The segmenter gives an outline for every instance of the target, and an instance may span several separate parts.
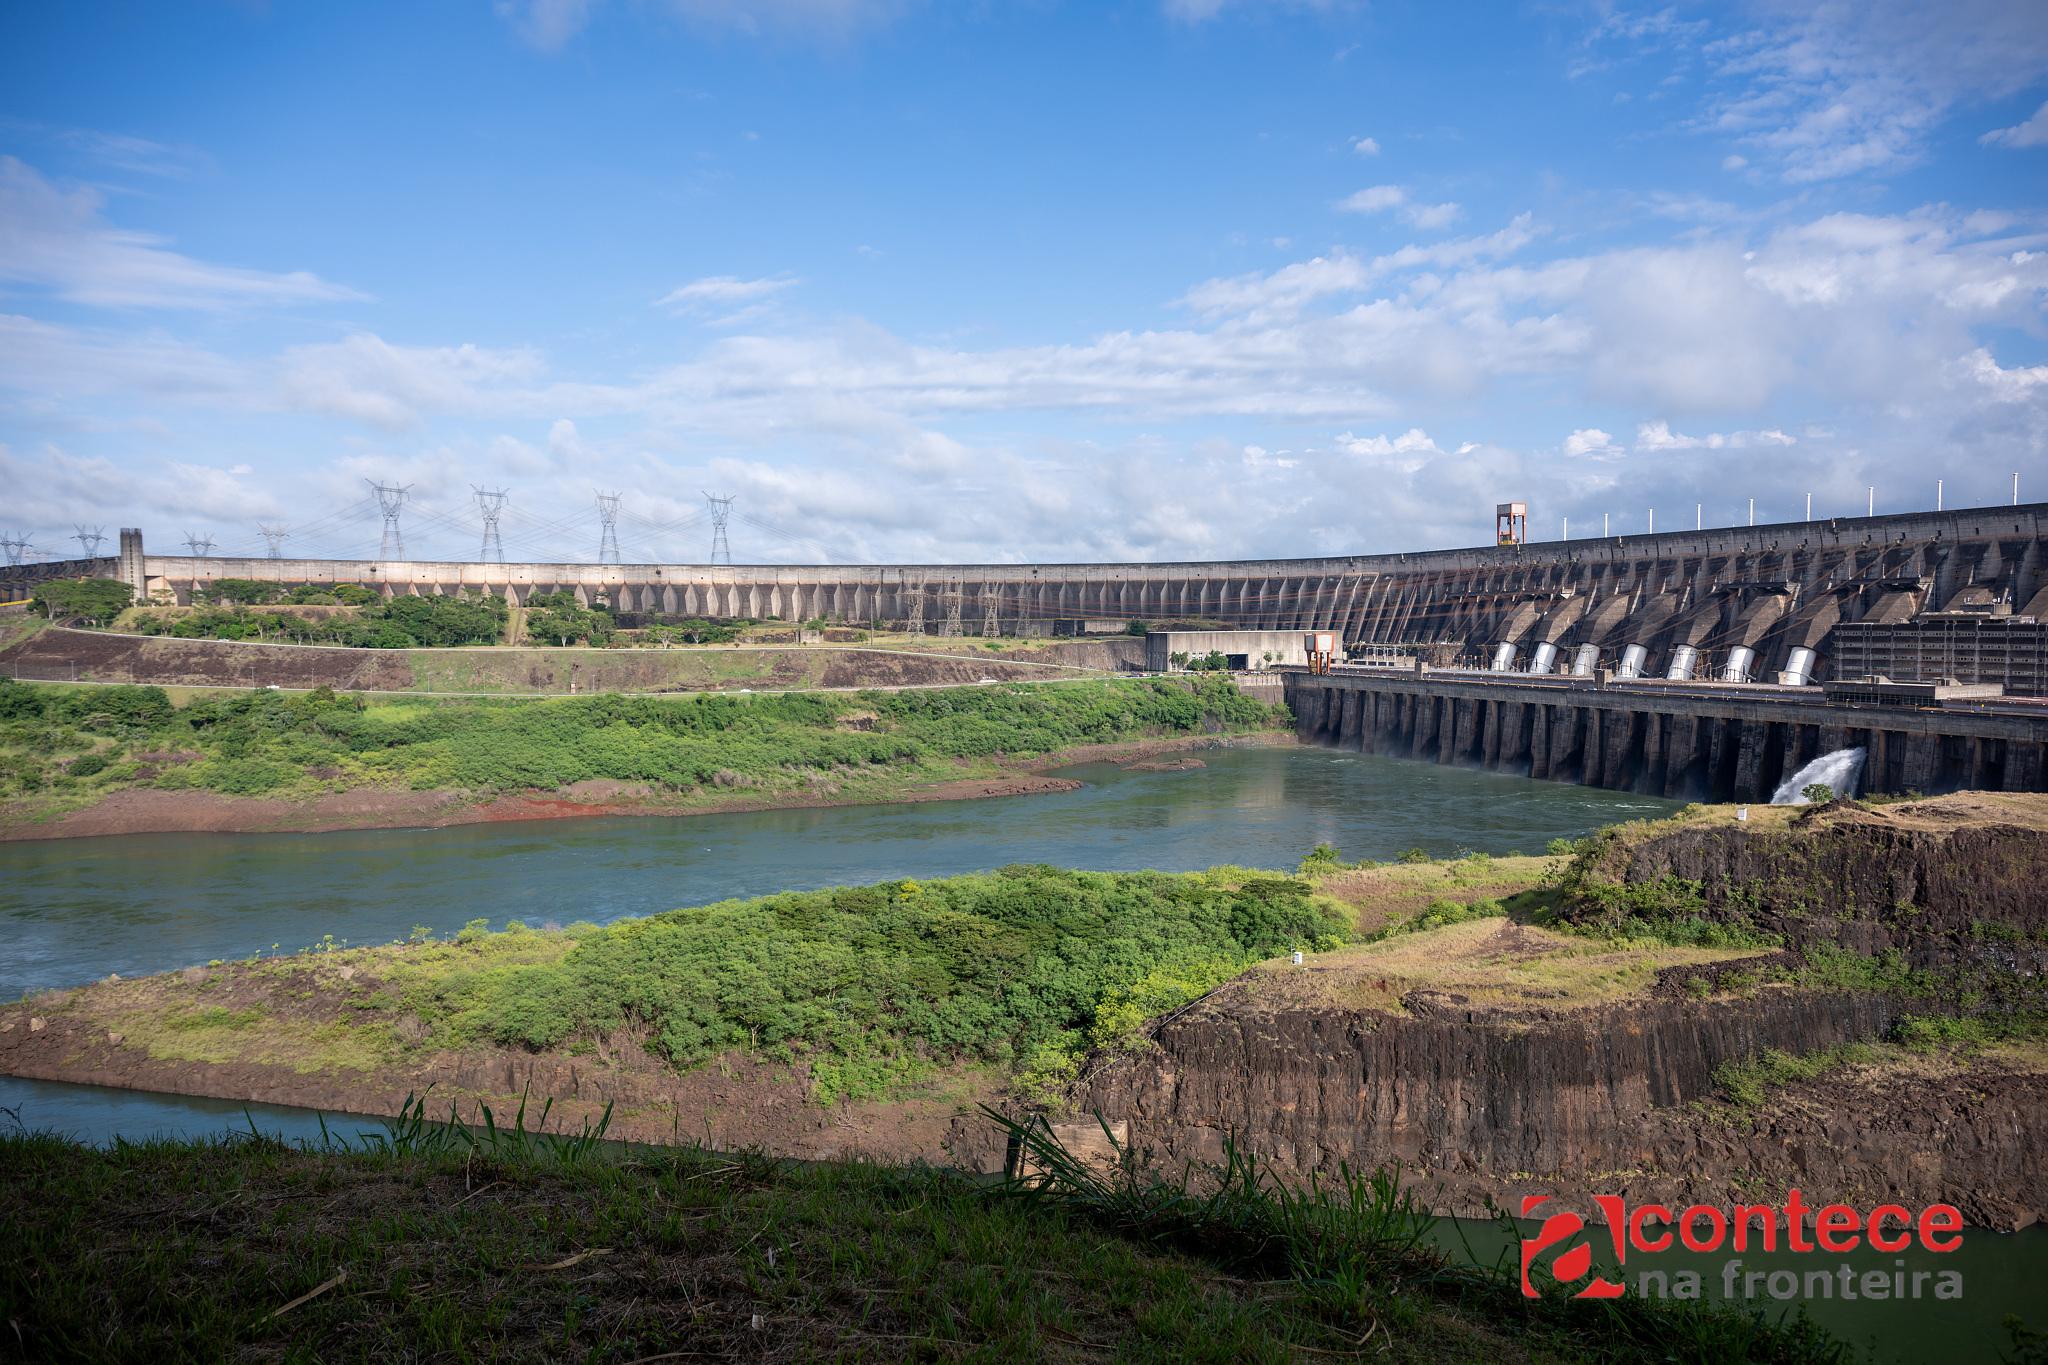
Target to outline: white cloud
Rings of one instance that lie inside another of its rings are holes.
[[[1376,156],[1381,152],[1381,147],[1378,141],[1370,136],[1357,138],[1352,145],[1355,152],[1361,155],[1370,156]]]
[[[290,347],[280,357],[276,390],[287,407],[341,417],[391,431],[415,425],[428,413],[502,410],[503,405],[530,406],[534,383],[542,377],[542,358],[532,350],[495,350],[467,344],[449,347],[398,346],[372,334],[355,334],[340,342]]]
[[[1393,211],[1412,226],[1422,230],[1430,230],[1446,226],[1462,215],[1461,206],[1454,202],[1432,204],[1415,201],[1404,187],[1393,185],[1379,185],[1360,190],[1335,204],[1337,211],[1364,214],[1372,214]]]
[[[1748,164],[1747,158],[1737,153],[1730,153],[1722,159],[1721,166],[1724,171],[1734,172],[1744,169]]]
[[[675,288],[655,302],[655,306],[690,311],[756,303],[797,285],[801,281],[787,275],[752,279],[744,279],[731,275],[706,276]]]
[[[1959,360],[1954,367],[1955,372],[1983,389],[1996,401],[2003,403],[2038,401],[2048,402],[2048,365],[2003,368],[1987,349],[1979,348]]]
[[[1926,159],[1928,138],[1956,109],[2012,95],[2048,76],[2048,23],[2042,23],[2039,0],[1955,0],[1932,6],[1917,0],[1824,0],[1820,3],[1767,5],[1759,26],[1702,48],[1725,93],[1705,113],[1699,126],[1730,136],[1772,160],[1782,177],[1796,183],[1895,172]]]
[[[1615,445],[1609,433],[1598,428],[1581,428],[1569,434],[1562,444],[1562,453],[1569,458],[1579,458],[1589,456],[1606,456],[1624,453],[1622,448]]]
[[[236,359],[188,340],[0,316],[0,415],[50,431],[151,421],[150,458],[223,471],[236,488],[289,486],[260,445],[233,449],[236,423],[199,427],[206,413],[266,415],[263,440],[283,428],[341,472],[440,481],[434,509],[466,506],[468,482],[516,481],[515,507],[583,508],[596,477],[653,505],[663,488],[736,487],[754,513],[801,538],[753,554],[894,560],[1144,557],[1401,548],[1483,542],[1493,502],[1510,495],[1592,526],[1603,508],[1708,504],[1748,495],[1790,514],[1813,482],[1817,510],[1860,511],[1865,483],[1905,488],[1934,449],[1985,451],[1984,469],[2048,470],[2048,366],[1995,361],[1990,334],[2029,336],[2048,301],[2048,242],[2025,220],[1937,208],[1892,216],[1831,214],[1773,227],[1733,225],[1663,245],[1521,259],[1542,231],[1526,215],[1490,234],[1408,245],[1373,258],[1335,248],[1271,270],[1201,282],[1186,292],[1187,326],[1114,330],[1017,347],[916,340],[855,319],[685,342],[670,361],[602,382],[568,381],[534,348],[418,344],[368,333]],[[1531,392],[1565,412],[1599,414],[1559,442],[1439,444],[1429,430],[1482,422]],[[718,275],[671,305],[723,310],[776,297],[775,282]],[[66,493],[75,520],[129,517],[127,488],[109,480]],[[1785,457],[1818,424],[1838,430],[1827,463]],[[325,485],[280,496],[290,505],[330,506]],[[590,555],[595,535],[554,545],[547,555]],[[695,536],[657,546],[665,555],[702,556]],[[135,516],[176,527],[155,495]]]
[[[103,197],[92,188],[60,189],[32,167],[12,157],[0,156],[0,280],[46,289],[70,301],[98,306],[216,309],[253,304],[286,304],[360,299],[362,295],[304,272],[278,273],[211,264],[168,249],[158,236],[112,226],[102,219]]]
[[[1336,437],[1338,448],[1348,454],[1360,456],[1379,456],[1425,454],[1444,454],[1441,448],[1422,428],[1412,428],[1400,435],[1391,438],[1383,434],[1360,438],[1347,431]]]
[[[1636,448],[1643,451],[1706,450],[1741,449],[1755,447],[1782,447],[1796,444],[1796,439],[1782,430],[1772,429],[1726,433],[1713,433],[1697,436],[1673,432],[1668,422],[1660,420],[1641,424],[1636,433]]]
[[[1180,301],[1205,316],[1291,313],[1313,301],[1332,294],[1355,292],[1366,287],[1375,276],[1370,264],[1340,249],[1328,256],[1320,256],[1267,272],[1255,272],[1235,277],[1212,279],[1194,287]]]
[[[1981,143],[2018,149],[2048,145],[2048,102],[2044,102],[2031,117],[2017,125],[1987,132],[1980,139]]]

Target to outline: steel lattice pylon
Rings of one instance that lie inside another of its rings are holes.
[[[619,564],[621,558],[616,533],[616,526],[621,496],[618,492],[611,493],[597,492],[595,496],[601,527],[600,546],[597,560],[601,564]]]
[[[713,525],[713,533],[709,563],[715,565],[730,565],[732,561],[727,533],[728,523],[734,498],[730,496],[720,497],[707,493],[705,495],[709,507]]]
[[[380,547],[380,559],[386,561],[403,561],[406,557],[400,524],[400,513],[411,486],[387,486],[366,479],[380,506],[384,524]]]
[[[499,520],[509,492],[504,489],[487,489],[480,486],[472,485],[482,520],[482,532],[480,560],[486,563],[504,563],[504,555],[499,529]]]

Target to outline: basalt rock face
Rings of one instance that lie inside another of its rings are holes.
[[[1730,1202],[1799,1187],[1814,1198],[1954,1203],[1979,1225],[2011,1229],[2048,1216],[2048,1075],[2037,1047],[1919,1059],[1893,1050],[1873,1062],[1841,1058],[1814,1077],[1770,1088],[1760,1105],[1722,1103],[1714,1072],[1772,1049],[1800,1057],[1886,1037],[1903,1014],[1989,1014],[2040,1008],[2048,919],[2048,824],[2038,798],[1966,794],[1872,811],[1825,807],[1791,821],[1687,822],[1603,834],[1565,876],[1565,915],[1698,914],[1782,937],[1787,947],[1724,962],[1666,967],[1646,994],[1612,1004],[1549,1010],[1485,1005],[1439,991],[1413,990],[1396,1010],[1280,1002],[1242,980],[1156,1027],[1149,1047],[1105,1061],[1075,1088],[1076,1108],[1129,1123],[1130,1143],[1167,1167],[1217,1161],[1227,1135],[1293,1177],[1400,1162],[1441,1211],[1473,1213],[1524,1193],[1546,1193],[1585,1211],[1592,1193],[1621,1193],[1636,1201]],[[1890,950],[1969,987],[1935,995],[1790,984],[1824,944],[1868,955]]]
[[[2048,961],[2048,831],[2017,822],[1951,823],[1941,817],[1956,807],[1953,799],[1866,812],[1850,807],[1822,809],[1788,829],[1749,830],[1733,824],[1682,828],[1644,840],[1608,836],[1585,862],[1580,874],[1587,883],[1648,883],[1669,877],[1696,884],[1711,915],[1745,922],[1798,948],[1825,942],[1865,955],[1896,948],[1918,967],[1967,961],[2039,973]]]
[[[1263,1011],[1234,988],[1159,1028],[1153,1048],[1114,1061],[1083,1082],[1078,1107],[1131,1121],[1133,1143],[1172,1163],[1215,1160],[1225,1136],[1299,1173],[1398,1161],[1421,1172],[1532,1172],[1641,1166],[1658,1158],[1642,1141],[1644,1115],[1711,1094],[1715,1067],[1769,1048],[1803,1052],[1877,1035],[1891,1024],[1895,1006],[1881,995],[1767,989],[1744,1001],[1655,1000],[1620,1006],[1552,1012],[1474,1010],[1445,997],[1409,998],[1407,1016],[1373,1010]]]
[[[1898,1008],[1882,995],[1766,988],[1747,1000],[1661,1000],[1565,1013],[1491,1012],[1410,997],[1408,1017],[1375,1011],[1264,1011],[1232,989],[1158,1029],[1153,1048],[1119,1058],[1083,1080],[1076,1107],[1127,1127],[1127,1143],[1166,1170],[1218,1162],[1226,1135],[1291,1179],[1400,1162],[1406,1179],[1437,1211],[1479,1216],[1538,1192],[1591,1215],[1593,1193],[1678,1204],[1745,1201],[1799,1187],[1814,1201],[1955,1203],[1972,1224],[2008,1230],[2048,1217],[2048,1130],[2042,1125],[2045,1076],[1989,1067],[1948,1075],[1887,1075],[1851,1067],[1779,1089],[1756,1111],[1687,1103],[1714,1095],[1714,1067],[1772,1047],[1801,1054],[1883,1034]]]

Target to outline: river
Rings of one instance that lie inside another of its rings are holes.
[[[1103,870],[1192,870],[1224,863],[1288,869],[1320,841],[1351,857],[1389,858],[1416,846],[1435,854],[1540,852],[1550,840],[1676,809],[1676,803],[1583,787],[1314,748],[1275,747],[1204,751],[1201,770],[1146,772],[1098,763],[1064,770],[1085,784],[1075,791],[1014,798],[661,818],[619,818],[298,835],[163,835],[0,844],[0,999],[91,980],[309,946],[327,936],[357,944],[391,941],[422,925],[445,937],[476,917],[543,924],[608,920],[725,898],[904,877],[930,878],[1031,861]],[[1916,1360],[1941,1347],[1948,1359],[1991,1358],[2003,1312],[2025,1310],[2048,1271],[2048,1231],[2036,1228],[2011,1237],[1972,1231],[1955,1259],[1968,1285],[1963,1303],[1816,1304],[1815,1317],[1861,1345],[1880,1338],[1880,1360]],[[198,1135],[255,1125],[290,1138],[317,1138],[321,1123],[308,1111],[0,1077],[0,1106],[28,1127],[54,1129],[96,1142],[161,1134]],[[1491,1225],[1446,1222],[1488,1259],[1499,1246]],[[378,1125],[344,1117],[328,1123],[343,1135]]]

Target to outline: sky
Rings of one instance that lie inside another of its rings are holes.
[[[617,492],[623,558],[702,563],[712,548],[706,493],[731,497],[730,552],[737,563],[1160,560],[1388,552],[1486,543],[1496,502],[1527,501],[1533,540],[1745,523],[1863,513],[1979,505],[2048,497],[2048,6],[2037,0],[1700,5],[1352,3],[1347,0],[421,0],[68,3],[0,7],[0,530],[55,558],[76,554],[75,528],[139,526],[158,553],[194,538],[261,555],[270,526],[287,554],[373,558],[383,529],[368,485],[408,488],[399,524],[411,559],[478,554],[477,487],[503,489],[506,557],[596,559],[599,491]]]

